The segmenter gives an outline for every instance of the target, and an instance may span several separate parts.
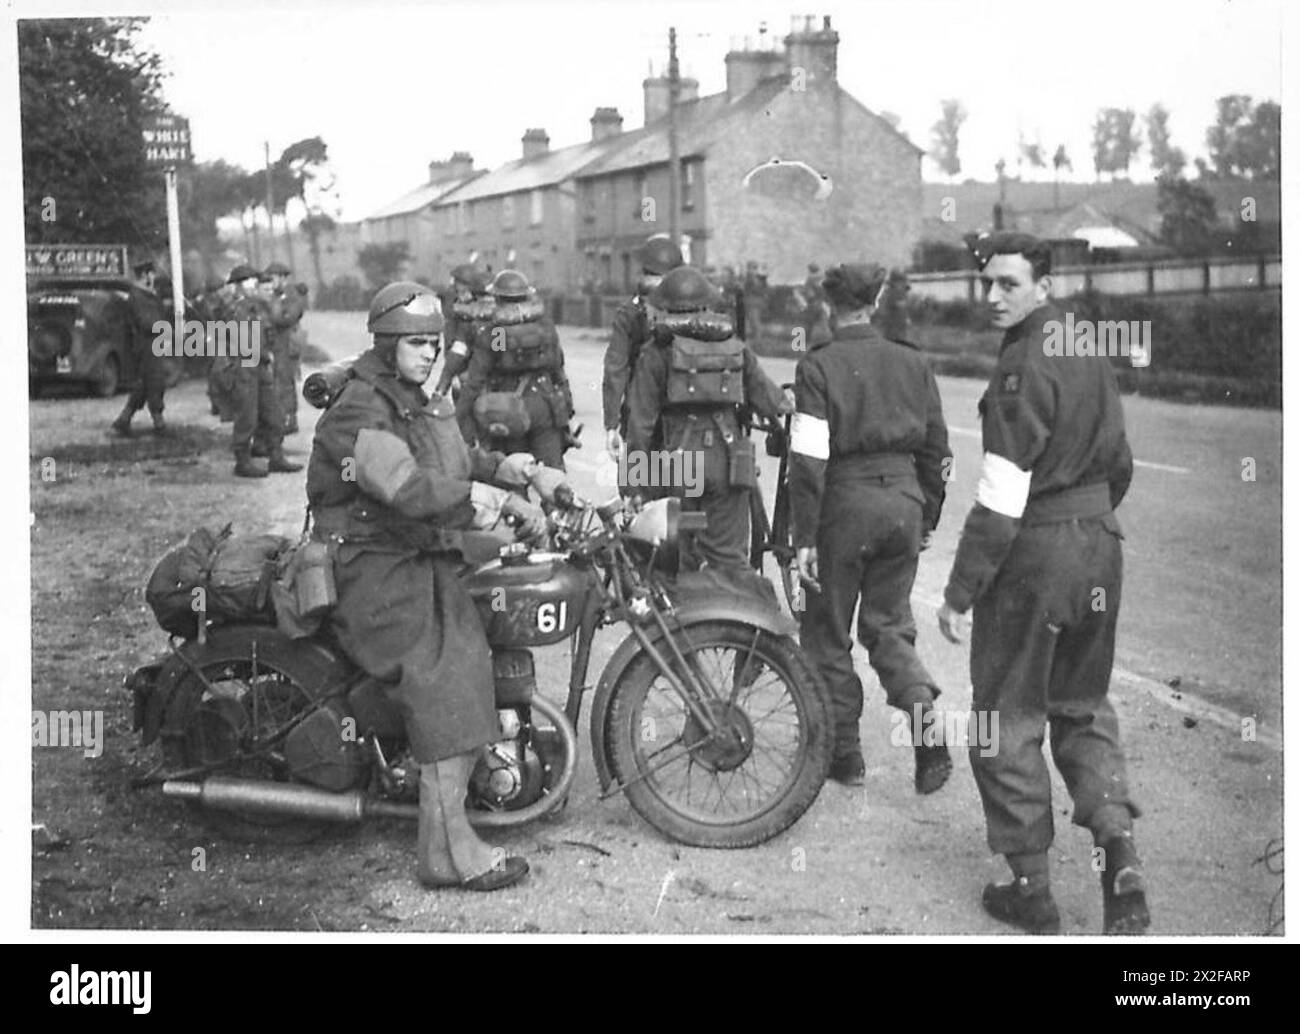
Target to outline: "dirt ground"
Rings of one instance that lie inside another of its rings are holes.
[[[122,399],[44,398],[30,406],[33,709],[102,710],[105,742],[98,758],[75,748],[33,748],[32,926],[39,928],[689,934],[996,934],[1008,932],[979,910],[979,887],[1004,873],[985,846],[978,797],[964,757],[943,793],[920,799],[911,789],[911,752],[888,744],[888,717],[868,668],[864,730],[869,785],[857,791],[829,783],[805,818],[765,846],[736,853],[675,846],[644,824],[620,798],[599,803],[585,724],[579,728],[584,755],[569,806],[558,818],[491,839],[529,857],[533,872],[521,886],[493,895],[423,892],[413,880],[414,828],[394,821],[341,830],[307,846],[249,846],[217,837],[186,806],[128,785],[161,759],[137,746],[123,677],[166,649],[142,590],[154,562],[198,524],[295,535],[303,517],[303,475],[275,475],[257,483],[232,478],[228,427],[210,415],[202,383],[188,380],[167,394],[171,437],[154,439],[137,416],[137,436],[124,442],[104,434]],[[1259,934],[1281,915],[1279,857],[1265,857],[1282,832],[1280,735],[1258,743],[1198,711],[1117,682],[1116,697],[1134,780],[1145,806],[1139,833],[1152,874],[1155,934]],[[1260,676],[1249,692],[1230,678],[1234,616],[1204,636],[1170,623],[1197,619],[1197,602],[1174,614],[1144,604],[1141,569],[1144,541],[1137,535],[1136,595],[1157,634],[1134,633],[1121,656],[1148,690],[1178,672],[1179,686],[1272,725],[1281,704],[1270,628],[1242,618],[1240,634],[1264,644],[1250,656]],[[1068,798],[1057,780],[1053,883],[1068,934],[1099,933],[1100,902],[1084,832],[1069,825]],[[970,701],[964,654],[940,643],[928,608],[918,612],[920,647],[958,707]],[[938,595],[969,498],[953,499],[917,593]],[[337,356],[363,348],[359,317],[309,313],[311,338]],[[600,344],[589,335],[566,331],[566,348],[578,387],[599,377]],[[569,652],[561,645],[538,655],[542,692],[562,701]],[[302,404],[303,431],[287,442],[290,454],[305,462],[315,414]],[[599,398],[587,392],[578,407],[594,443]],[[592,660],[593,683],[618,638],[606,631]],[[590,481],[594,446],[573,463],[575,482]],[[1165,410],[1129,409],[1135,425],[1159,423]],[[1232,586],[1232,601],[1251,607],[1249,587]],[[1216,540],[1203,546],[1216,555],[1237,546]]]

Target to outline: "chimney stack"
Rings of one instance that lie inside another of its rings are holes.
[[[549,136],[543,128],[529,128],[522,137],[522,156],[524,160],[530,160],[543,156],[549,152]]]
[[[815,16],[792,17],[791,33],[785,37],[787,71],[794,75],[796,69],[802,69],[805,86],[812,87],[828,85],[836,81],[837,63],[838,33],[832,29],[830,16],[825,16],[821,27],[817,28]]]
[[[591,138],[594,143],[622,133],[623,119],[616,108],[606,107],[597,107],[590,120],[591,128]]]
[[[459,151],[452,154],[448,160],[442,161],[431,161],[428,165],[428,183],[433,184],[469,176],[473,169],[473,160],[468,152]]]
[[[780,52],[765,46],[754,48],[750,40],[746,37],[741,48],[732,50],[725,56],[727,98],[729,103],[736,101],[754,89],[760,82],[783,74],[786,70],[785,60]]]
[[[668,75],[652,76],[643,81],[644,113],[644,124],[648,125],[657,120],[666,116],[668,112],[670,92]],[[678,103],[683,104],[694,101],[699,97],[699,83],[694,77],[678,77]]]

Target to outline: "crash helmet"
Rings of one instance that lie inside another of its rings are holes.
[[[506,269],[497,274],[491,285],[491,294],[499,301],[517,301],[526,299],[530,292],[530,285],[525,275],[518,271],[511,269]]]
[[[437,296],[430,288],[412,281],[400,281],[386,285],[375,294],[370,306],[367,324],[368,332],[378,335],[439,334],[444,326],[441,304]]]
[[[670,238],[661,235],[649,238],[638,250],[638,256],[643,272],[655,276],[662,276],[683,264],[683,257],[680,249]]]
[[[718,293],[701,271],[688,266],[680,266],[666,274],[650,294],[648,301],[651,306],[664,312],[675,313],[699,311],[713,307],[719,300]]]
[[[231,284],[238,284],[247,279],[256,278],[260,275],[256,269],[246,264],[238,264],[229,273],[226,283]]]

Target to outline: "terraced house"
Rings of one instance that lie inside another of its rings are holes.
[[[701,97],[696,79],[680,79],[675,117],[680,173],[678,232],[693,265],[744,269],[751,261],[767,272],[770,283],[801,283],[808,262],[874,261],[906,265],[922,230],[921,150],[845,90],[836,77],[840,38],[827,19],[796,18],[780,46],[761,40],[733,48],[725,57],[725,90]],[[410,230],[429,239],[409,242],[417,273],[444,282],[451,267],[472,255],[496,269],[513,265],[542,286],[566,295],[590,287],[628,293],[636,280],[635,249],[651,233],[669,231],[669,79],[655,74],[643,81],[643,125],[625,130],[623,116],[614,108],[596,108],[586,141],[554,151],[544,129],[524,132],[520,158],[439,194]]]

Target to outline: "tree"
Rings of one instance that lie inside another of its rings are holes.
[[[1016,145],[1018,150],[1017,164],[1019,167],[1023,163],[1028,163],[1031,168],[1044,168],[1046,164],[1042,145],[1040,141],[1029,141],[1021,134]]]
[[[217,220],[244,209],[242,188],[249,175],[243,169],[219,159],[180,170],[178,185],[182,240],[199,251],[203,262],[205,278],[211,276],[222,248]]]
[[[409,261],[409,247],[407,241],[403,240],[380,244],[374,243],[364,246],[358,254],[358,263],[370,284],[371,288],[376,290],[398,278],[404,264]]]
[[[1210,161],[1215,177],[1227,177],[1241,175],[1243,162],[1240,147],[1242,128],[1250,122],[1254,103],[1249,95],[1231,94],[1216,99],[1216,122],[1206,131],[1206,142]]]
[[[1060,175],[1063,168],[1073,171],[1073,166],[1063,143],[1058,145],[1052,157],[1052,163],[1054,175],[1053,185],[1054,209],[1060,209],[1059,190]]]
[[[1160,103],[1153,105],[1145,117],[1148,145],[1151,158],[1151,164],[1158,177],[1164,176],[1174,179],[1180,177],[1183,169],[1186,165],[1186,156],[1181,149],[1171,145],[1168,124],[1169,112]]]
[[[1110,173],[1112,180],[1121,172],[1126,175],[1133,159],[1140,148],[1141,142],[1133,127],[1137,116],[1132,109],[1106,108],[1099,110],[1093,124],[1093,139],[1092,144],[1094,168],[1099,181],[1103,172]]]
[[[299,140],[285,149],[276,163],[283,170],[291,197],[297,198],[304,207],[306,215],[301,224],[308,236],[313,262],[313,267],[318,290],[324,289],[319,246],[319,235],[324,226],[321,216],[328,220],[321,206],[321,195],[333,187],[333,179],[328,170],[327,146],[320,136]]]
[[[1280,177],[1280,106],[1274,101],[1263,101],[1256,105],[1248,95],[1226,95],[1216,101],[1216,122],[1206,132],[1206,141],[1214,175],[1219,177],[1236,176],[1250,178],[1276,179]]]
[[[931,128],[932,146],[929,153],[941,170],[951,178],[955,178],[961,171],[961,164],[958,153],[960,127],[968,115],[958,99],[948,99],[941,102],[941,117]]]
[[[166,247],[165,197],[161,173],[147,168],[142,133],[145,116],[162,110],[160,57],[143,49],[137,38],[145,18],[18,20],[19,66],[25,232],[29,242],[125,243],[153,250]]]
[[[1161,240],[1180,253],[1186,255],[1201,255],[1209,251],[1217,219],[1213,197],[1202,188],[1184,179],[1170,176],[1162,176],[1157,179],[1157,204],[1161,217]]]

